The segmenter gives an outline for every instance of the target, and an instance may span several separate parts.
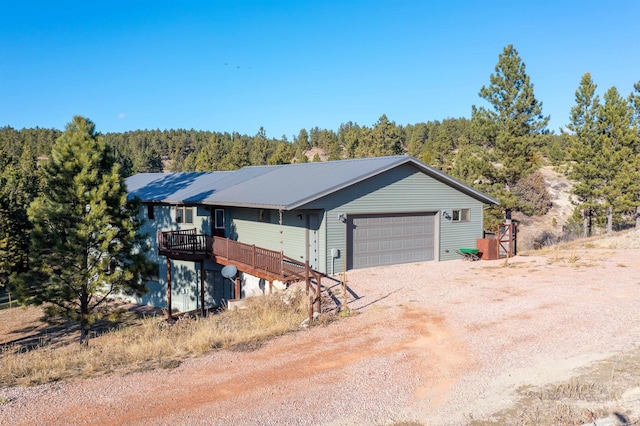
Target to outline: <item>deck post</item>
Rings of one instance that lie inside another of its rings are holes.
[[[310,269],[308,260],[306,261],[305,262],[305,276],[306,288],[306,292],[307,296],[309,294],[310,284],[310,273],[309,269]]]
[[[172,305],[171,296],[172,292],[171,287],[171,260],[168,256],[167,259],[167,317],[168,321],[173,319],[172,314]]]
[[[241,281],[239,276],[236,276],[235,281],[235,286],[234,293],[235,291],[234,297],[235,295],[235,300],[240,300],[241,298]]]
[[[284,282],[284,274],[285,276],[284,267],[284,255],[283,251],[281,251],[279,261],[280,259],[280,272],[281,278]]]
[[[317,273],[316,277],[317,283],[317,289],[316,294],[317,300],[316,298],[317,306],[317,311],[319,315],[321,312],[321,291],[322,287],[321,282],[321,275]]]
[[[271,295],[273,291],[273,280],[269,280],[269,295]]]
[[[205,288],[204,281],[205,283],[204,274],[204,260],[200,262],[200,297],[201,309],[201,313],[203,317],[206,317],[205,300]]]

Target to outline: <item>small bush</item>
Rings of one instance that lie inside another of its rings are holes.
[[[552,246],[558,242],[558,237],[554,233],[545,230],[540,233],[533,238],[533,249],[538,250],[544,247]]]
[[[544,215],[549,211],[552,205],[551,197],[546,187],[543,175],[538,171],[526,176],[519,180],[513,189],[513,193],[519,197],[518,210],[527,215]]]

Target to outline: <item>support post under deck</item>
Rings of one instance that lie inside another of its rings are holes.
[[[171,259],[167,257],[167,317],[168,321],[173,319],[172,314],[172,302],[171,297],[172,293],[171,286]]]
[[[200,261],[200,295],[201,313],[204,318],[206,316],[205,301],[205,288],[204,281],[205,283],[204,270],[204,261]]]

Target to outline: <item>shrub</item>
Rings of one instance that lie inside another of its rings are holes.
[[[552,206],[551,197],[547,190],[544,178],[539,171],[535,171],[519,180],[513,188],[513,193],[517,195],[519,199],[517,209],[527,215],[543,215],[547,213]]]

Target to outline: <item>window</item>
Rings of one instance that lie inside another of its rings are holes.
[[[270,210],[267,210],[261,209],[259,210],[258,211],[258,221],[263,222],[269,222],[271,221],[271,217]]]
[[[193,222],[193,208],[191,207],[181,206],[177,206],[176,209],[176,222],[179,223],[185,223],[192,224]]]
[[[452,211],[452,221],[455,222],[468,222],[470,219],[470,209],[455,209],[453,210]]]
[[[154,206],[150,204],[148,205],[147,206],[147,216],[149,220],[154,220]]]
[[[215,209],[215,221],[214,225],[216,229],[224,229],[225,227],[225,220],[224,210],[222,209]]]

